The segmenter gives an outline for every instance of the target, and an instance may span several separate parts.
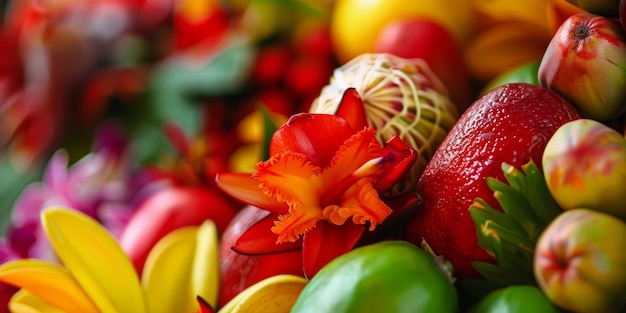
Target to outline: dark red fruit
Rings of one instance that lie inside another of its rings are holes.
[[[302,261],[302,251],[298,250],[280,253],[257,255],[246,255],[235,252],[232,248],[238,238],[251,226],[269,214],[269,212],[252,206],[246,206],[237,214],[223,234],[220,243],[220,260],[221,266],[219,306],[223,306],[235,296],[242,291],[253,284],[271,276],[281,274],[290,274],[304,276]]]
[[[481,197],[495,208],[501,209],[484,180],[489,176],[504,180],[500,165],[505,162],[519,168],[531,159],[539,166],[547,142],[555,131],[564,123],[581,117],[571,104],[549,89],[523,83],[515,83],[501,86],[486,94],[471,105],[463,114],[435,153],[418,181],[417,191],[423,198],[423,204],[408,225],[407,240],[417,244],[424,238],[437,255],[442,255],[452,263],[456,277],[463,278],[480,277],[470,264],[475,261],[491,262],[492,258],[478,245],[475,226],[468,209],[476,197]]]

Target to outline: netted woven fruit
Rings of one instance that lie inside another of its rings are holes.
[[[358,91],[363,101],[369,124],[377,131],[377,138],[382,144],[397,133],[407,143],[419,151],[419,159],[413,167],[406,179],[396,186],[395,191],[412,190],[416,183],[426,164],[458,118],[459,112],[448,96],[447,89],[422,59],[406,59],[383,53],[373,53],[358,56],[335,70],[329,84],[323,88],[318,98],[314,100],[309,111],[313,113],[335,114],[345,89],[352,87]]]

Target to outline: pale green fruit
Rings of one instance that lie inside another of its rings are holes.
[[[551,301],[560,307],[573,312],[614,312],[621,307],[626,299],[626,224],[613,216],[592,210],[586,209],[574,209],[560,214],[544,231],[540,237],[535,248],[534,261],[534,271],[535,277],[540,287]]]
[[[550,191],[557,202],[564,210],[583,207],[609,213],[626,221],[626,139],[618,132],[599,122],[588,119],[580,119],[563,124],[553,135],[547,144],[543,155],[542,162],[546,182]]]

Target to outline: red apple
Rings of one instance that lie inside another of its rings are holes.
[[[297,250],[280,253],[257,255],[246,255],[235,252],[232,247],[237,239],[251,226],[270,213],[253,206],[246,206],[239,211],[223,234],[220,243],[220,261],[221,265],[219,306],[222,306],[229,302],[231,299],[248,287],[266,278],[280,274],[291,274],[299,276],[304,276],[302,261],[302,250]]]
[[[539,80],[541,85],[555,91],[575,105],[583,117],[603,121],[608,121],[618,116],[626,110],[626,53],[626,32],[618,20],[585,13],[579,13],[568,18],[557,31],[548,46],[542,59],[539,69]]]
[[[152,195],[139,205],[120,236],[119,241],[121,246],[133,263],[138,273],[142,272],[143,266],[149,252],[160,239],[171,231],[184,226],[199,225],[207,219],[213,220],[219,232],[224,232],[226,228],[234,217],[239,207],[222,193],[216,190],[199,186],[171,186],[158,191]]]
[[[376,44],[376,52],[393,54],[397,56],[410,59],[415,58],[423,59],[446,86],[450,93],[451,97],[461,112],[470,104],[470,92],[469,75],[463,57],[462,47],[450,32],[439,23],[432,20],[420,18],[419,19],[396,20],[386,24],[379,34]]]

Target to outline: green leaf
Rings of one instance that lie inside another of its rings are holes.
[[[270,142],[274,133],[275,133],[279,125],[277,125],[274,119],[272,119],[271,113],[265,105],[260,105],[259,108],[263,126],[263,134],[262,149],[261,160],[266,160],[270,158],[269,152]]]
[[[201,127],[202,117],[200,105],[203,104],[203,100],[210,96],[221,96],[235,93],[242,88],[250,74],[256,51],[247,39],[234,36],[232,40],[220,49],[203,52],[191,52],[172,56],[163,62],[155,72],[149,86],[148,97],[149,110],[154,116],[158,123],[173,122],[181,126],[185,133],[189,136],[196,134]]]

